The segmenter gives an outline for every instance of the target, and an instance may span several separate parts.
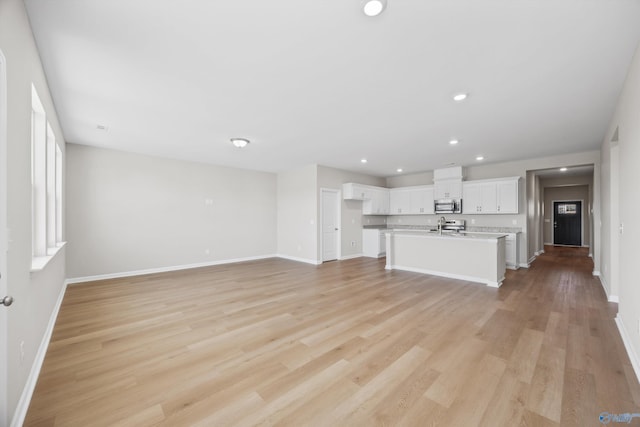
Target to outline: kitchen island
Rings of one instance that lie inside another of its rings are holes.
[[[503,282],[506,270],[505,249],[505,234],[439,233],[414,230],[410,231],[400,230],[386,232],[386,269],[390,270],[395,269],[416,272],[481,283],[494,287],[499,287]]]

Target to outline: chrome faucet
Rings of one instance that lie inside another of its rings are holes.
[[[444,216],[443,216],[438,219],[438,232],[441,236],[443,227],[446,222],[446,220]]]

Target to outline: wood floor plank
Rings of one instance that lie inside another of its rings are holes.
[[[407,272],[384,270],[384,260],[360,258],[314,266],[281,259],[273,259],[77,284],[67,289],[24,426],[253,425],[368,425],[393,426],[510,425],[533,426],[593,425],[598,412],[627,413],[640,405],[640,388],[614,322],[617,305],[606,301],[586,248],[548,248],[528,269],[508,270],[503,287],[495,289],[469,282]]]

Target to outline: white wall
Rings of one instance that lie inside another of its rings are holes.
[[[341,257],[343,258],[362,253],[362,227],[363,223],[362,208],[362,202],[353,200],[342,200],[341,205]],[[322,166],[318,166],[318,197],[320,197],[320,188],[327,188],[336,189],[342,191],[342,184],[352,182],[376,186],[385,187],[386,179]],[[318,240],[318,257],[321,253],[320,243]],[[318,201],[318,218],[320,218],[320,204]],[[321,233],[320,223],[318,225],[318,233]],[[351,246],[352,241],[356,242],[355,246]]]
[[[309,165],[304,167],[277,174],[277,252],[279,256],[298,260],[310,263],[318,263],[318,239],[317,230],[318,216],[317,165]]]
[[[10,237],[6,274],[9,291],[16,301],[8,310],[8,341],[6,350],[8,357],[8,383],[0,386],[7,387],[8,409],[7,419],[0,419],[0,426],[12,418],[25,385],[58,297],[63,287],[65,275],[65,249],[60,250],[42,272],[30,274],[31,260],[31,87],[33,82],[42,102],[58,143],[65,152],[64,141],[25,10],[22,0],[1,0],[0,5],[0,49],[6,58],[8,94],[7,105],[7,179],[9,187],[7,197],[7,219]],[[24,340],[24,360],[20,359],[20,344]]]
[[[617,179],[618,180],[619,202],[619,221],[624,225],[624,232],[618,235],[619,239],[619,308],[618,317],[623,330],[626,331],[627,341],[636,364],[636,373],[640,377],[640,308],[640,286],[638,286],[638,274],[637,264],[640,252],[637,245],[640,240],[640,198],[638,195],[638,185],[640,179],[640,120],[640,52],[640,46],[636,52],[631,66],[613,118],[603,144],[603,150],[609,150],[616,145],[610,143],[616,128],[618,129],[619,170],[616,179],[612,155],[608,169],[603,168],[602,173],[608,172],[609,189],[603,186],[602,191],[603,209],[609,211],[609,228],[603,228],[603,234],[610,230],[614,234],[617,228],[611,213],[615,208],[611,204],[611,195]],[[613,253],[613,248],[605,246],[603,252]],[[611,245],[615,244],[612,237],[609,242],[605,241]],[[611,264],[609,270],[615,266]]]
[[[67,271],[70,278],[119,273],[272,255],[276,253],[276,178],[275,174],[142,155],[72,144],[67,145],[67,212],[68,226]]]

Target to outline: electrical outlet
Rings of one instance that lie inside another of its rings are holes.
[[[471,219],[471,224],[475,224],[476,222],[476,220],[475,219]]]
[[[25,355],[24,346],[25,342],[23,341],[21,341],[20,344],[20,361],[21,365],[23,364]]]

